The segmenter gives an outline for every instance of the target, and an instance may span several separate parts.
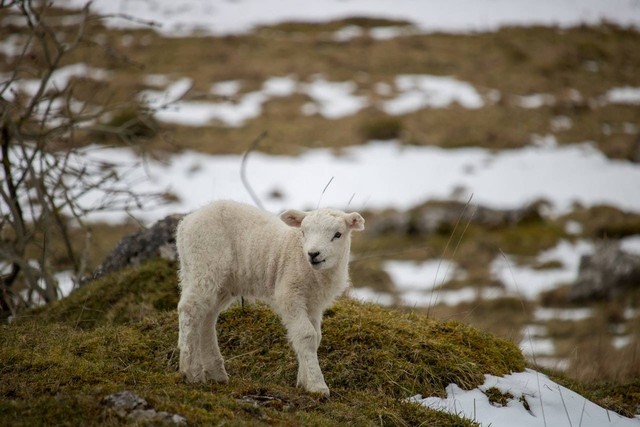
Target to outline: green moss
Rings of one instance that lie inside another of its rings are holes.
[[[342,299],[326,313],[323,340],[319,355],[324,374],[333,394],[327,400],[295,389],[296,362],[279,319],[265,306],[233,307],[221,316],[218,327],[220,344],[231,378],[230,384],[185,384],[177,372],[177,315],[174,309],[178,296],[174,266],[168,262],[156,261],[105,278],[87,285],[64,300],[23,316],[0,328],[0,363],[3,380],[0,384],[0,412],[7,415],[0,424],[24,425],[55,424],[117,425],[124,422],[100,403],[104,395],[128,389],[144,397],[156,409],[182,414],[193,424],[226,423],[232,425],[260,424],[325,425],[348,424],[361,425],[384,424],[473,425],[470,421],[405,402],[404,398],[415,394],[442,395],[447,384],[454,382],[465,388],[476,387],[483,382],[485,373],[500,375],[524,369],[524,359],[514,344],[457,322],[442,323],[421,316]]]
[[[153,261],[140,268],[133,268],[118,272],[81,288],[63,300],[55,302],[24,316],[46,318],[51,321],[66,323],[75,327],[88,328],[106,324],[122,324],[136,322],[158,311],[168,311],[176,308],[179,297],[179,292],[177,284],[176,268],[174,264],[162,261]]]
[[[502,407],[507,406],[508,402],[514,398],[512,394],[508,392],[504,393],[494,386],[490,388],[483,392],[487,397],[489,401],[492,405]]]

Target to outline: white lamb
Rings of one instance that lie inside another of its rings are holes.
[[[227,382],[228,378],[218,344],[215,326],[219,314],[235,300],[246,297],[266,302],[280,316],[298,360],[297,385],[309,391],[328,395],[329,391],[319,366],[317,352],[321,339],[321,324],[323,312],[348,286],[348,270],[351,231],[364,230],[364,220],[360,214],[324,209],[308,212],[289,210],[280,215],[281,222],[274,216],[251,206],[229,201],[219,201],[204,207],[186,216],[178,225],[176,238],[180,265],[181,298],[178,305],[179,327],[180,371],[189,382],[203,382],[210,379],[219,382]]]

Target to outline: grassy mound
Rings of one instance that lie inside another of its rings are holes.
[[[466,389],[483,383],[485,373],[500,375],[524,369],[524,359],[515,345],[457,322],[442,323],[424,317],[346,300],[339,301],[325,316],[324,335],[319,357],[332,397],[324,399],[295,389],[296,361],[287,343],[284,330],[276,316],[264,306],[234,307],[222,315],[218,327],[220,343],[231,379],[229,384],[186,385],[177,372],[177,317],[175,309],[178,297],[174,265],[157,261],[104,278],[81,289],[62,301],[26,315],[0,328],[0,413],[4,414],[0,424],[21,425],[117,425],[130,422],[104,406],[101,401],[108,394],[128,389],[146,399],[155,409],[181,414],[192,424],[250,424],[333,425],[337,424],[474,425],[468,421],[401,401],[414,394],[443,395],[445,386],[453,381]]]

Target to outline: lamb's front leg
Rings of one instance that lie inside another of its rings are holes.
[[[309,316],[309,320],[310,320],[316,332],[316,355],[320,344],[322,336],[321,331],[322,316],[322,312],[312,312]],[[307,382],[306,373],[306,369],[303,369],[303,365],[299,363],[298,370],[297,380],[296,387],[305,387]]]
[[[306,313],[302,312],[292,314],[287,314],[283,315],[283,322],[287,330],[289,339],[296,354],[299,366],[298,373],[298,385],[303,387],[308,391],[329,395],[329,390],[326,384],[319,365],[317,354],[317,350],[320,339],[319,334]]]

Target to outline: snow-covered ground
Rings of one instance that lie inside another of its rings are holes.
[[[481,96],[471,84],[457,80],[451,77],[423,75],[398,75],[395,80],[395,84],[400,93],[398,97],[384,103],[382,109],[387,113],[393,115],[402,115],[428,107],[433,108],[445,108],[455,102],[467,108],[475,109],[483,106],[484,102]]]
[[[272,77],[265,80],[259,90],[238,94],[242,86],[242,81],[213,82],[210,93],[225,98],[220,101],[205,100],[193,101],[181,100],[194,83],[190,78],[184,77],[173,81],[166,75],[149,75],[143,80],[151,86],[161,86],[157,89],[143,91],[139,98],[156,112],[155,116],[159,121],[189,126],[219,125],[233,127],[243,126],[246,121],[261,116],[263,104],[272,99],[300,94],[308,96],[310,101],[302,106],[300,114],[307,115],[319,114],[328,119],[335,119],[353,115],[370,105],[390,115],[403,115],[424,109],[449,108],[453,103],[469,109],[478,109],[501,98],[499,91],[491,90],[483,97],[472,84],[448,76],[439,76],[424,74],[397,75],[392,86],[382,81],[373,85],[375,91],[384,98],[374,103],[366,94],[356,94],[359,86],[353,81],[330,81],[318,73],[307,82],[302,81],[295,75]],[[615,103],[640,104],[640,88],[626,87],[612,89],[596,100],[601,105]],[[554,105],[557,100],[550,94],[532,94],[525,96],[514,96],[512,102],[514,106],[531,109]],[[565,116],[555,116],[549,126],[556,132],[570,129],[573,125],[571,119]],[[624,132],[631,133],[637,131],[632,123],[628,123]],[[89,77],[98,78],[97,70],[87,70]],[[581,94],[574,90],[572,95],[577,99],[583,99]],[[82,64],[75,64],[75,68],[79,70]]]
[[[621,24],[637,26],[640,22],[640,6],[636,0],[541,0],[534,2],[526,0],[454,0],[445,2],[433,0],[318,0],[311,2],[303,2],[296,0],[240,0],[232,1],[216,0],[93,0],[93,9],[103,14],[124,14],[157,22],[163,26],[159,30],[168,35],[183,35],[198,31],[211,34],[223,34],[247,32],[259,25],[268,25],[290,20],[317,22],[354,16],[365,16],[409,20],[421,31],[469,32],[474,31],[490,31],[506,25],[548,25],[571,26],[583,23],[595,24],[604,20]],[[115,18],[110,20],[110,25],[128,27],[135,26],[134,22]],[[82,7],[88,0],[57,0],[61,4]]]
[[[570,242],[562,240],[556,247],[540,253],[534,261],[534,265],[553,261],[559,263],[558,267],[539,269],[527,266],[520,266],[512,260],[500,256],[494,260],[490,267],[493,278],[498,280],[504,284],[505,289],[492,287],[479,290],[471,286],[454,290],[438,289],[453,278],[464,278],[464,271],[459,270],[455,263],[447,260],[409,261],[386,261],[383,266],[393,281],[400,303],[407,306],[428,307],[441,303],[447,305],[456,305],[463,302],[470,302],[477,298],[488,299],[511,296],[535,301],[541,293],[555,288],[561,285],[572,283],[577,279],[580,260],[583,255],[590,255],[593,251],[593,243],[585,241]],[[550,308],[538,307],[533,314],[534,321],[543,322],[551,320],[579,321],[593,317],[593,308]],[[380,292],[356,290],[353,296],[362,300],[374,302],[387,301],[389,306],[393,300],[391,295]],[[640,253],[640,236],[633,236],[621,239],[621,248],[630,253]],[[630,313],[630,318],[634,317],[636,313]],[[529,330],[527,333],[536,334]]]
[[[425,262],[403,261],[388,261],[384,263],[384,268],[388,273],[395,285],[397,290],[401,292],[408,291],[428,291],[433,289],[437,286],[446,282],[456,275],[457,267],[455,263],[445,260],[430,260]]]
[[[163,122],[174,123],[186,126],[203,126],[215,124],[233,127],[242,126],[246,121],[261,116],[263,104],[271,99],[291,96],[296,93],[305,95],[311,99],[301,107],[301,114],[308,115],[319,114],[328,119],[337,119],[355,114],[372,103],[368,97],[355,94],[358,88],[355,82],[349,81],[339,82],[329,81],[321,75],[316,75],[308,82],[300,81],[296,76],[272,77],[264,81],[261,89],[240,95],[241,81],[228,81],[213,83],[211,90],[212,94],[229,98],[221,101],[189,101],[180,99],[189,91],[193,83],[190,78],[180,78],[169,84],[170,79],[166,76],[152,75],[144,80],[152,86],[157,86],[156,82],[165,82],[165,89],[143,91],[140,95],[141,100],[156,112],[154,117]],[[398,75],[395,80],[395,89],[387,85],[387,92],[390,96],[396,90],[397,96],[379,103],[378,108],[392,115],[400,115],[426,108],[445,108],[455,103],[467,108],[481,108],[484,104],[483,99],[471,84],[444,76],[418,75]]]
[[[556,383],[541,373],[528,369],[520,373],[515,373],[501,377],[486,375],[484,384],[475,389],[466,391],[454,384],[447,386],[447,398],[414,396],[409,400],[433,409],[455,414],[475,421],[484,426],[505,427],[579,426],[583,427],[628,426],[640,426],[640,418],[627,418],[599,406],[576,393]],[[490,388],[496,388],[504,394],[508,393],[512,396],[505,406],[491,403],[486,393]]]
[[[453,306],[478,299],[491,299],[510,296],[534,301],[542,292],[553,289],[562,284],[572,283],[576,280],[581,256],[592,253],[594,244],[584,241],[573,243],[561,241],[557,246],[536,256],[535,263],[540,264],[552,261],[559,262],[558,268],[538,269],[526,266],[519,266],[512,260],[501,256],[495,259],[490,267],[493,278],[498,280],[504,284],[504,288],[491,287],[478,289],[473,286],[452,290],[438,288],[453,278],[464,278],[464,271],[459,270],[455,263],[447,260],[430,260],[421,262],[411,261],[386,261],[383,267],[393,281],[400,304],[412,307],[430,307],[439,303]],[[536,321],[544,321],[552,319],[567,320],[580,320],[591,316],[591,309],[550,309],[540,308],[533,313]],[[392,296],[381,292],[356,291],[354,297],[372,302],[393,301]],[[633,247],[635,240],[627,239],[627,246]]]
[[[151,90],[143,91],[139,98],[155,111],[155,118],[162,122],[179,124],[186,126],[206,126],[213,122],[232,127],[242,126],[246,121],[260,116],[262,112],[262,105],[273,98],[289,96],[295,93],[297,82],[290,77],[273,77],[264,82],[261,89],[245,94],[236,101],[227,100],[218,102],[206,101],[190,101],[181,99],[191,88],[193,81],[189,78],[182,78],[175,81],[162,90]],[[212,85],[211,92],[216,95],[228,97],[236,95],[240,87],[240,83],[236,81],[225,81]],[[165,76],[155,76],[154,80],[169,79]],[[339,102],[344,98],[338,98]]]
[[[103,69],[94,68],[82,63],[76,63],[56,69],[49,78],[44,88],[44,92],[55,89],[61,91],[65,89],[73,78],[90,78],[96,80],[104,80],[109,77],[109,72]],[[38,79],[13,80],[10,73],[0,73],[0,90],[4,90],[3,95],[8,101],[14,100],[14,92],[20,91],[25,92],[28,96],[33,97],[41,86],[42,80]]]
[[[474,202],[497,208],[516,208],[541,198],[551,201],[555,213],[568,211],[575,201],[587,206],[609,204],[628,211],[640,213],[640,166],[629,162],[609,159],[589,144],[558,146],[528,147],[495,153],[482,148],[443,149],[435,147],[403,146],[396,142],[372,142],[365,145],[345,149],[339,157],[327,149],[312,149],[298,157],[274,156],[256,152],[249,156],[246,176],[268,211],[277,212],[289,208],[316,208],[322,197],[321,205],[354,209],[410,208],[428,199],[448,198],[455,194],[465,200],[473,192]],[[240,179],[241,155],[210,155],[185,151],[164,161],[149,160],[135,173],[129,171],[129,181],[121,183],[125,188],[141,191],[170,191],[179,197],[178,202],[136,213],[141,219],[151,222],[172,213],[193,210],[212,200],[229,198],[247,202],[251,200]],[[86,150],[94,160],[125,164],[127,169],[141,161],[127,148],[90,148]],[[95,214],[92,219],[118,222],[126,216],[121,213]],[[87,205],[101,200],[100,193],[83,199]],[[282,195],[277,198],[269,197],[275,190]],[[333,180],[323,195],[323,189],[333,176]]]

